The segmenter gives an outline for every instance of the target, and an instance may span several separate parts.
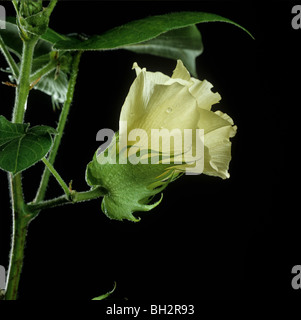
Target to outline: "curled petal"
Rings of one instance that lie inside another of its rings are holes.
[[[230,138],[234,137],[237,131],[237,126],[232,126],[233,120],[227,115],[220,112],[215,113],[228,123],[228,125],[221,126],[214,129],[206,133],[204,137],[205,150],[204,155],[205,160],[204,165],[204,169],[203,173],[209,175],[218,176],[224,179],[230,177],[230,174],[228,173],[229,165],[231,158],[231,143]]]
[[[201,81],[190,76],[188,71],[183,64],[181,60],[177,60],[177,64],[172,76],[172,79],[180,81],[179,79],[186,81],[186,86],[188,86],[191,94],[196,98],[199,108],[205,109],[207,110],[211,110],[211,106],[217,103],[221,100],[221,96],[217,93],[212,92],[213,85],[206,80]]]
[[[190,93],[191,91],[192,95],[196,97],[198,105],[198,107],[202,109],[211,110],[212,105],[216,104],[217,102],[218,104],[221,99],[221,97],[218,93],[214,93],[210,90],[213,86],[211,83],[206,80],[201,81],[196,79],[191,78],[193,79],[193,84],[190,88]]]

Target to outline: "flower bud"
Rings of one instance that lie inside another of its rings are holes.
[[[49,11],[48,8],[43,8],[43,0],[19,0],[17,3],[17,24],[19,28],[21,38],[26,41],[30,39],[34,36],[40,36],[44,34],[47,30],[49,22],[49,17],[53,7]]]
[[[24,18],[27,18],[40,12],[43,10],[42,0],[34,0],[32,1],[18,1],[20,4],[19,14]]]

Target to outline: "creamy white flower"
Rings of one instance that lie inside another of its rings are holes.
[[[204,129],[204,162],[203,173],[209,175],[218,176],[224,179],[229,177],[228,169],[231,158],[231,144],[230,140],[236,133],[237,127],[233,125],[233,120],[226,114],[219,111],[212,112],[211,106],[217,103],[221,100],[220,94],[211,92],[212,84],[205,80],[201,81],[192,77],[184,66],[182,61],[178,60],[176,68],[173,73],[172,77],[167,76],[159,72],[148,72],[145,68],[141,69],[135,62],[133,66],[137,76],[130,89],[123,106],[120,117],[120,124],[127,121],[127,132],[137,129],[143,129],[150,138],[152,129],[167,129],[170,131],[176,129],[183,133],[185,129]],[[146,148],[150,148],[150,142],[145,140],[141,137],[139,143]],[[189,164],[174,166],[179,170],[184,170]],[[125,132],[121,125],[118,133],[122,136]],[[178,151],[174,146],[173,152],[175,155]],[[194,144],[191,148],[195,150],[196,146]]]

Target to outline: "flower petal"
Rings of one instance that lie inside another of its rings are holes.
[[[133,65],[132,69],[135,69],[136,75],[139,76],[139,74],[143,71],[148,73],[148,79],[153,82],[159,84],[164,84],[170,80],[170,77],[160,72],[147,72],[146,69],[146,68],[141,69],[136,62]]]
[[[217,129],[221,127],[228,126],[233,124],[233,120],[227,115],[219,111],[215,112],[203,109],[199,109],[200,117],[199,116],[198,127],[200,129],[204,129],[204,134],[206,134]]]
[[[210,131],[205,132],[204,141],[205,148],[204,153],[204,169],[203,173],[209,175],[218,176],[224,179],[230,177],[228,171],[231,158],[231,145],[230,138],[234,137],[237,131],[237,127],[232,125],[233,121],[228,115],[218,112],[217,116],[221,115],[221,118],[229,124],[210,130]]]
[[[217,103],[221,100],[221,96],[217,93],[213,93],[210,89],[214,86],[206,80],[201,81],[190,76],[190,74],[180,59],[179,61],[178,59],[176,67],[171,78],[179,81],[179,79],[189,82],[185,84],[189,87],[189,90],[192,94],[196,98],[198,102],[198,106],[203,109],[210,110],[212,105]]]
[[[214,86],[211,83],[206,80],[201,81],[197,79],[192,78],[193,84],[189,89],[192,94],[196,97],[198,103],[198,107],[203,109],[210,110],[212,105],[217,103],[221,100],[221,96],[217,93],[213,93],[210,89]]]
[[[177,128],[182,130],[188,128],[195,129],[197,125],[199,117],[199,111],[196,100],[191,94],[187,87],[175,81],[169,84],[163,84],[154,81],[154,74],[142,69],[138,75],[130,89],[129,93],[122,108],[120,117],[120,121],[127,121],[128,131],[138,128],[145,130],[149,134],[151,129],[159,129],[166,128],[170,130]]]
[[[204,173],[225,178],[229,177],[228,169],[231,158],[231,145],[230,138],[234,136],[236,132],[236,126],[233,126],[233,120],[226,114],[219,111],[213,112],[210,110],[212,105],[219,102],[221,98],[219,94],[211,92],[212,84],[205,80],[201,81],[191,77],[189,73],[181,61],[179,60],[171,78],[159,72],[147,72],[145,68],[141,69],[136,62],[133,67],[136,71],[137,77],[131,87],[121,111],[120,121],[127,121],[127,133],[134,129],[143,129],[146,133],[142,139],[139,135],[140,140],[135,144],[135,148],[146,149],[150,150],[152,146],[150,137],[152,129],[168,129],[171,133],[173,129],[180,129],[183,134],[184,129],[204,129]],[[186,165],[179,166],[179,170],[183,170]],[[137,149],[130,150],[135,153]],[[192,150],[196,147],[192,145]]]
[[[182,61],[181,60],[177,60],[177,64],[175,69],[171,78],[174,79],[180,79],[188,81],[190,81],[191,77],[189,72],[188,71],[185,67]]]

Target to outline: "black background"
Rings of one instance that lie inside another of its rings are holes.
[[[88,300],[109,290],[116,280],[117,288],[110,300],[115,301],[189,301],[258,298],[290,298],[299,296],[300,292],[291,288],[292,266],[300,264],[298,203],[299,173],[299,144],[296,140],[298,129],[300,80],[300,48],[301,30],[292,30],[291,23],[293,2],[272,2],[264,4],[258,2],[196,1],[121,1],[60,1],[51,18],[50,27],[61,33],[79,32],[97,34],[118,25],[151,15],[185,10],[213,12],[229,18],[245,27],[256,37],[255,41],[241,30],[229,24],[211,23],[198,25],[203,37],[205,51],[197,60],[198,78],[210,81],[223,98],[218,108],[229,114],[238,126],[238,135],[233,139],[232,158],[230,169],[231,178],[227,180],[206,176],[185,176],[165,189],[163,202],[151,212],[139,214],[143,219],[138,223],[111,221],[101,211],[101,199],[87,203],[47,210],[30,224],[24,265],[18,298],[25,300]],[[97,131],[103,128],[117,130],[120,110],[135,75],[131,68],[134,61],[151,71],[161,71],[170,75],[175,66],[173,60],[121,51],[87,52],[82,57],[74,102],[55,166],[66,182],[72,180],[74,190],[88,190],[84,178],[85,168],[98,146],[95,139]],[[6,174],[0,171],[0,264],[7,267],[10,241],[10,211]],[[49,97],[33,90],[29,99],[26,121],[33,125],[42,124],[55,126],[59,111],[53,112]],[[43,167],[40,163],[24,173],[25,196],[28,201],[33,200]],[[0,86],[1,114],[10,119],[13,105],[14,88]],[[52,179],[46,197],[58,196],[62,191]],[[0,74],[0,81],[6,81],[6,74]],[[8,12],[12,12],[11,4],[5,3]],[[1,68],[6,65],[1,57]]]

